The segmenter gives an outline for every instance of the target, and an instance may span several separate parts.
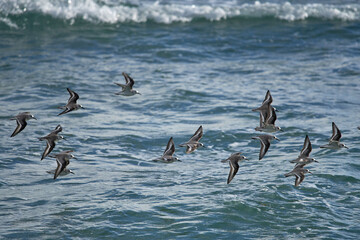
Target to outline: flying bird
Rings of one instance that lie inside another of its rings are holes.
[[[300,153],[300,154],[297,159],[290,161],[291,163],[295,163],[298,165],[305,165],[314,162],[318,162],[316,159],[312,158],[309,157],[310,153],[312,150],[312,146],[309,138],[307,134],[304,141],[303,147]]]
[[[304,169],[305,164],[299,164],[301,165],[296,165],[294,169],[290,172],[285,174],[284,176],[287,177],[291,176],[295,176],[295,187],[299,186],[304,179],[306,173],[311,173],[308,169]]]
[[[192,152],[196,150],[199,147],[204,147],[203,143],[201,143],[199,142],[203,135],[203,129],[201,125],[190,139],[188,142],[178,145],[181,147],[186,147],[186,152],[187,154]]]
[[[41,160],[43,160],[47,155],[51,153],[51,152],[54,148],[56,144],[55,142],[61,139],[64,139],[64,137],[60,135],[58,135],[62,130],[62,129],[61,125],[58,125],[51,133],[46,136],[42,137],[39,138],[40,141],[46,140],[47,144],[47,145],[42,155]]]
[[[259,160],[260,160],[264,157],[268,150],[270,146],[271,141],[275,139],[276,140],[280,141],[277,137],[272,135],[268,135],[264,134],[265,135],[255,136],[257,137],[252,137],[252,139],[259,139],[261,144],[259,155]]]
[[[81,106],[83,105],[77,104],[77,100],[79,99],[79,95],[75,92],[73,91],[69,88],[67,88],[68,93],[69,91],[70,96],[68,100],[68,103],[64,106],[58,108],[63,109],[64,109],[64,111],[58,114],[58,116],[64,114],[65,114],[72,111],[77,110],[81,108],[83,109],[85,108]]]
[[[64,151],[59,153],[55,155],[49,155],[50,157],[55,158],[56,158],[57,166],[54,173],[54,180],[63,172],[71,172],[71,170],[65,170],[68,168],[65,168],[69,165],[70,161],[71,158],[77,159],[72,153],[71,155],[72,150],[68,150],[70,151]]]
[[[328,144],[319,147],[322,148],[334,149],[345,148],[349,148],[346,145],[340,142],[341,136],[342,136],[340,131],[334,122],[332,122],[332,135]]]
[[[124,75],[125,80],[125,84],[115,83],[117,85],[121,87],[122,89],[122,91],[114,94],[117,94],[115,95],[132,96],[136,94],[138,94],[142,95],[138,91],[133,89],[134,81],[129,75],[124,72],[122,72],[123,77]]]
[[[23,130],[27,125],[26,119],[27,120],[33,119],[38,120],[29,112],[24,112],[20,113],[16,116],[10,119],[11,120],[16,120],[17,124],[17,126],[13,133],[12,133],[11,137],[13,137],[15,136]]]
[[[235,152],[237,153],[233,153],[230,157],[226,159],[221,161],[222,162],[226,162],[228,161],[230,166],[230,170],[227,181],[227,184],[229,184],[236,174],[238,172],[239,166],[238,162],[243,160],[247,160],[247,158],[245,156],[241,155],[241,152]]]
[[[160,158],[155,159],[152,161],[158,162],[171,163],[176,161],[180,161],[177,157],[173,157],[173,155],[175,151],[175,147],[174,142],[172,136],[169,140],[165,150],[163,154]]]

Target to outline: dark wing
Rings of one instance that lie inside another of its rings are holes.
[[[269,104],[271,104],[273,100],[269,90],[268,90],[265,97],[263,101],[263,105],[265,102],[269,102]]]
[[[303,172],[299,172],[301,173],[298,173],[294,176],[296,176],[295,181],[295,187],[299,186],[302,182],[304,180],[305,176]]]
[[[125,79],[126,83],[126,85],[127,85],[131,86],[129,87],[132,88],[134,84],[134,80],[127,74],[124,72],[122,73]]]
[[[303,157],[309,157],[310,153],[312,150],[312,146],[308,136],[307,134],[304,141],[304,143],[303,147],[300,153],[300,156]]]
[[[228,185],[234,177],[238,171],[239,167],[238,161],[233,159],[230,159],[229,163],[230,167],[230,170],[227,182]]]
[[[332,133],[333,131],[330,141],[340,141],[341,136],[342,136],[340,131],[334,122],[332,122]]]
[[[70,96],[68,102],[68,104],[72,102],[73,103],[77,103],[75,102],[79,99],[79,95],[75,92],[68,88],[67,89],[68,93],[69,91]]]
[[[57,163],[57,167],[55,171],[54,178],[55,180],[58,177],[61,172],[65,169],[66,165],[66,164],[65,160],[61,158],[58,158],[56,159]]]
[[[269,139],[266,138],[264,139],[260,137],[259,139],[260,139],[261,146],[259,156],[259,160],[260,160],[264,157],[268,150],[270,146],[270,142]]]
[[[66,107],[64,111],[58,114],[58,116],[65,114],[72,111],[72,109],[71,109],[67,107]]]
[[[270,104],[269,106],[269,113],[270,113],[266,121],[267,124],[271,124],[275,125],[275,122],[277,118],[274,107],[273,108]]]
[[[54,139],[46,139],[47,141],[47,145],[42,155],[42,156],[41,160],[43,160],[54,148],[56,144],[55,145],[55,141],[52,140]]]
[[[167,146],[164,152],[163,157],[166,156],[172,156],[174,154],[175,150],[175,146],[173,140],[173,138],[171,137],[168,142]]]
[[[60,124],[58,125],[57,126],[51,133],[52,134],[57,134],[62,131],[62,128]]]
[[[267,113],[265,112],[260,112],[260,125],[258,126],[263,127],[264,127],[266,121]]]
[[[11,137],[14,137],[15,136],[20,132],[26,127],[27,123],[25,119],[26,118],[20,117],[18,118],[16,118],[17,126],[13,133],[12,133]]]
[[[203,135],[203,130],[201,125],[190,139],[189,142],[197,142],[201,139]]]

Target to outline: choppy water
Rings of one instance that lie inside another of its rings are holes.
[[[278,1],[261,2],[245,1],[162,1],[158,2],[146,1],[34,1],[18,0],[0,2],[0,174],[0,234],[1,238],[30,239],[106,239],[196,239],[358,239],[360,212],[360,149],[359,113],[360,71],[360,5],[355,1],[306,1],[302,3]],[[285,130],[277,135],[282,141],[273,143],[263,161],[258,161],[259,143],[250,137],[257,135],[258,115],[250,110],[260,105],[268,88],[274,97],[273,105],[279,110],[277,124]],[[52,153],[71,149],[79,160],[72,160],[69,166],[76,174],[59,177],[55,182],[46,171],[57,167],[54,159],[39,160],[46,144],[36,139],[49,133],[58,124],[62,125],[66,141],[59,142]],[[170,164],[154,163],[150,161],[162,154],[169,138],[173,135],[176,146],[186,140],[203,124],[205,148],[187,155],[178,146],[175,155],[183,161]],[[294,178],[283,178],[294,166],[287,161],[297,158],[307,133],[313,145],[312,156],[320,162],[307,167],[312,171],[298,188],[293,187]],[[351,149],[334,151],[319,149],[331,136],[331,121],[336,122],[343,134],[342,140]],[[230,166],[219,162],[238,150],[251,160],[240,163],[239,172],[230,184],[225,184]],[[129,72],[136,82],[134,87],[143,94],[131,97],[115,96],[119,89],[113,82],[123,82],[121,71]],[[67,86],[81,95],[79,101],[86,109],[59,116],[57,107],[65,104],[68,98]],[[9,137],[17,124],[9,118],[22,111],[31,111],[39,120],[30,120],[26,129],[14,138]]]

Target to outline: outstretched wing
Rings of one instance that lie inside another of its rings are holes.
[[[25,120],[25,118],[16,118],[17,126],[13,133],[12,133],[11,137],[14,137],[15,136],[20,132],[26,127],[27,123]]]
[[[197,142],[201,139],[203,135],[203,130],[201,125],[190,139],[189,142]]]
[[[277,118],[276,113],[274,107],[273,108],[270,104],[269,107],[269,113],[270,113],[266,121],[267,124],[271,124],[275,125],[275,122]]]
[[[309,157],[310,153],[312,150],[312,146],[308,136],[307,134],[304,141],[304,143],[303,147],[300,153],[300,156],[305,157]]]
[[[175,146],[173,140],[173,138],[171,137],[168,142],[167,146],[164,152],[163,157],[166,156],[172,156],[174,154],[175,150]]]
[[[229,184],[234,177],[238,171],[239,167],[238,161],[234,160],[235,159],[230,159],[229,163],[230,167],[230,171],[228,177],[227,184]]]
[[[124,76],[126,83],[126,85],[129,85],[131,89],[133,87],[134,83],[134,81],[129,75],[124,72],[121,74]]]
[[[75,102],[79,99],[79,95],[75,92],[73,91],[69,88],[67,88],[68,93],[69,91],[70,96],[68,101],[68,105],[70,103],[77,103]]]
[[[58,159],[56,159],[57,163],[57,167],[54,174],[54,179],[56,179],[65,168],[66,166],[65,161],[63,161],[63,159],[56,158]]]
[[[271,104],[273,100],[269,90],[268,90],[265,97],[263,101],[263,105],[265,102],[269,102],[269,104]]]
[[[51,139],[46,139],[47,141],[47,145],[42,155],[41,161],[42,160],[43,160],[54,148],[56,144],[54,143],[56,142]]]
[[[341,136],[342,136],[340,131],[334,122],[332,122],[332,132],[333,132],[331,137],[330,140],[331,141],[340,141]]]

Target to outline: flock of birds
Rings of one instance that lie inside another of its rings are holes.
[[[60,175],[66,175],[70,173],[75,173],[66,167],[70,164],[70,159],[77,158],[72,154],[73,150],[63,151],[55,155],[50,154],[54,148],[58,140],[64,139],[64,137],[58,134],[63,130],[60,124],[53,131],[46,136],[38,138],[39,140],[48,142],[40,160],[42,160],[47,157],[55,158],[57,163],[57,169],[46,172],[54,175],[54,180]],[[252,110],[260,113],[260,125],[254,129],[261,132],[272,133],[283,130],[280,127],[276,126],[275,122],[277,118],[276,113],[277,110],[271,105],[273,100],[269,90],[268,90],[261,106]],[[299,186],[304,179],[306,173],[312,173],[303,166],[318,161],[310,157],[312,146],[308,135],[306,135],[303,147],[298,157],[290,162],[295,164],[293,170],[283,176],[287,177],[295,175],[295,187]],[[220,162],[229,162],[230,170],[226,184],[229,184],[237,173],[239,169],[239,161],[248,160],[241,152],[236,152],[226,159]],[[188,142],[178,145],[181,147],[186,147],[186,153],[188,154],[193,152],[200,147],[204,147],[203,143],[199,142],[203,135],[203,129],[201,125]],[[328,144],[319,147],[322,148],[333,149],[348,148],[346,145],[340,142],[341,136],[341,132],[333,121],[332,123],[332,135]],[[76,93],[67,87],[70,96],[66,105],[58,108],[64,110],[58,116],[80,109],[85,109],[77,101],[80,96]],[[171,137],[162,156],[152,161],[159,162],[170,163],[181,160],[173,156],[175,149],[175,145],[172,137]],[[260,145],[259,160],[263,158],[269,149],[272,140],[279,140],[276,136],[268,134],[264,134],[251,138],[260,140]],[[115,95],[132,96],[140,93],[133,89],[134,81],[129,75],[124,72],[122,74],[125,79],[125,84],[115,83],[123,89]],[[17,121],[17,126],[11,136],[14,137],[24,129],[27,124],[27,120],[36,119],[30,112],[23,112],[10,119]]]

